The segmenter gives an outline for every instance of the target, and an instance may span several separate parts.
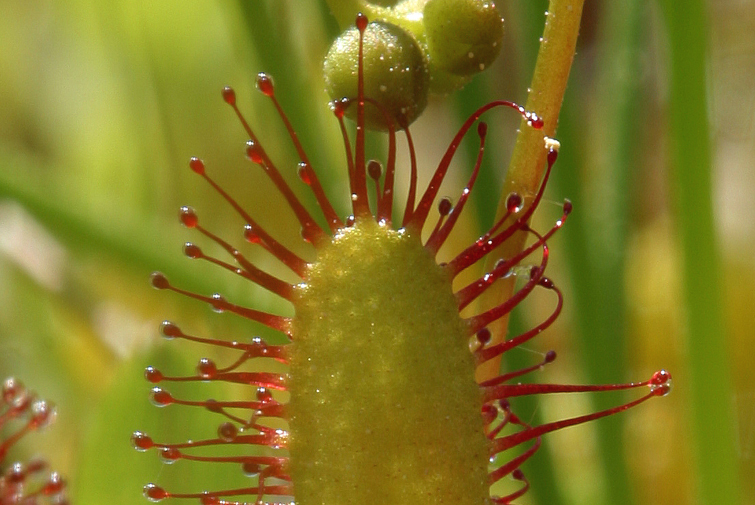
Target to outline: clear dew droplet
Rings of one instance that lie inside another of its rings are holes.
[[[216,293],[212,295],[212,303],[211,303],[213,311],[217,313],[222,313],[225,311],[225,307],[227,303],[225,299],[221,294]]]
[[[181,458],[181,454],[179,450],[174,448],[164,448],[160,453],[160,458],[164,463],[169,464],[174,464],[177,460]]]
[[[210,379],[214,378],[217,374],[217,367],[213,360],[206,358],[201,358],[197,365],[197,372],[200,377],[204,379]]]
[[[272,402],[273,398],[272,392],[267,388],[263,387],[259,387],[256,392],[256,397],[259,402],[265,403]]]
[[[150,483],[143,487],[143,493],[144,497],[153,502],[158,502],[168,497],[168,493],[162,488],[152,483]]]
[[[659,396],[667,396],[671,391],[673,384],[671,374],[664,370],[655,372],[648,385],[651,391]]]
[[[521,211],[523,203],[522,197],[517,193],[510,193],[507,197],[506,203],[507,211],[512,214],[515,214]]]
[[[152,439],[144,433],[139,431],[137,431],[132,434],[131,441],[133,446],[137,451],[144,452],[148,450],[154,446]]]
[[[174,402],[171,395],[166,391],[158,387],[156,387],[151,390],[149,398],[152,404],[158,407],[164,407]]]
[[[238,434],[238,430],[234,424],[230,422],[225,422],[218,427],[218,438],[225,442],[232,442],[236,438]]]

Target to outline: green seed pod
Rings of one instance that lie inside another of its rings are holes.
[[[393,120],[397,128],[398,118],[403,116],[408,124],[414,121],[426,107],[429,88],[429,79],[426,60],[416,40],[403,29],[391,23],[378,21],[368,24],[364,36],[364,89],[365,97],[376,101]],[[329,50],[324,62],[326,89],[332,99],[357,98],[358,74],[359,30],[351,28],[338,37]],[[367,128],[385,130],[388,126],[383,111],[369,103],[365,110]],[[356,113],[356,107],[351,107],[346,113],[353,119]]]
[[[495,60],[500,51],[503,34],[503,20],[493,1],[486,0],[429,0],[425,6],[423,18],[429,57],[437,68],[456,75],[466,76],[482,71]]]

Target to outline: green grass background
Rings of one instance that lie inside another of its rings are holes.
[[[172,442],[207,435],[218,421],[198,411],[150,406],[141,372],[148,363],[174,374],[189,371],[204,349],[159,341],[157,324],[166,317],[197,333],[245,337],[265,331],[228,315],[216,316],[205,306],[152,290],[146,281],[151,270],[163,270],[177,285],[208,294],[216,291],[259,309],[286,311],[280,302],[214,268],[182,257],[181,243],[198,238],[178,225],[177,207],[191,203],[207,227],[241,243],[241,222],[187,166],[189,156],[203,156],[210,172],[288,245],[307,254],[297,238],[298,228],[268,181],[243,159],[244,134],[219,94],[223,85],[235,86],[241,107],[300,195],[313,203],[294,176],[296,157],[269,102],[253,89],[254,75],[263,70],[273,75],[279,96],[328,191],[342,212],[346,209],[343,148],[323,90],[320,59],[339,30],[323,2],[268,0],[190,2],[5,0],[0,9],[0,377],[14,375],[59,405],[59,422],[15,448],[7,460],[43,453],[68,478],[73,503],[142,503],[141,485],[154,480],[172,489],[238,484],[237,471],[182,462],[167,468],[154,454],[142,455],[130,449],[129,436],[136,428]],[[509,353],[507,367],[539,361],[537,353],[556,348],[560,359],[527,379],[545,382],[619,382],[645,379],[662,366],[674,373],[674,393],[625,414],[548,436],[542,451],[524,468],[534,488],[521,504],[755,504],[755,392],[751,378],[755,336],[755,170],[755,2],[736,0],[664,2],[587,2],[577,54],[557,136],[563,145],[547,198],[554,202],[570,197],[576,209],[553,243],[549,274],[566,292],[565,314],[527,349]],[[499,3],[507,24],[501,58],[491,69],[453,97],[435,100],[413,129],[425,181],[463,118],[481,104],[500,97],[524,103],[547,5],[543,0]],[[474,201],[477,206],[454,243],[458,248],[490,224],[519,121],[511,113],[489,115],[490,145]],[[528,420],[545,422],[611,406],[634,398],[630,393],[528,399],[516,405]],[[455,197],[473,164],[474,139],[459,154],[443,194]],[[532,327],[553,305],[544,295],[530,300],[515,314],[514,327]],[[543,230],[559,216],[558,206],[544,203],[535,222]],[[262,267],[275,271],[280,265],[253,248],[247,249]],[[384,153],[378,138],[370,155]]]

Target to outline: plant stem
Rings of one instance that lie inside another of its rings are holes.
[[[526,108],[544,118],[543,130],[536,130],[527,125],[526,121],[522,122],[503,188],[496,215],[496,221],[505,214],[507,196],[512,192],[518,192],[528,202],[537,191],[544,172],[547,152],[544,145],[544,136],[553,137],[557,126],[558,117],[575,51],[584,0],[550,0],[545,25]],[[496,254],[490,255],[486,270],[491,270],[496,258],[510,258],[523,249],[526,233],[518,233],[500,247]],[[499,282],[502,287],[490,291],[483,303],[487,306],[497,305],[510,298],[513,294],[515,279],[510,278]],[[504,317],[489,326],[494,339],[490,346],[505,339],[508,325],[508,317]],[[478,380],[483,380],[497,376],[500,366],[500,357],[478,368]]]

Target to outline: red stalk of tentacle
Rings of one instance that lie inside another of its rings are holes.
[[[438,207],[438,212],[439,214],[438,219],[429,236],[437,235],[443,224],[445,220],[451,211],[453,205],[450,198],[444,197],[439,200]]]
[[[279,171],[264,151],[261,145],[257,144],[252,140],[248,141],[246,150],[248,158],[254,163],[258,164],[270,178],[289,204],[297,218],[301,226],[301,236],[308,242],[318,245],[324,243],[327,239],[324,232],[301,203],[284,179]]]
[[[305,239],[317,245],[325,239],[324,232],[312,217],[287,184],[279,171],[266,152],[236,104],[235,92],[229,87],[223,89],[223,98],[233,109],[250,139],[247,143],[246,153],[249,159],[262,167],[284,197],[296,216],[302,228],[302,234]]]
[[[381,177],[383,168],[380,162],[376,160],[370,160],[367,164],[367,172],[369,176],[373,181],[375,193],[374,195],[376,204],[376,207],[379,207],[382,198],[382,194],[380,182]]]
[[[388,150],[387,169],[383,191],[377,190],[375,219],[379,222],[384,221],[387,225],[392,223],[392,211],[396,153],[396,141],[394,120],[380,103],[370,97],[364,97],[364,102],[374,105],[381,113],[388,128],[389,145]],[[340,124],[341,132],[347,156],[350,189],[352,196],[357,194],[357,183],[350,142],[343,119],[345,112],[352,102],[349,98],[345,98],[330,103]]]
[[[24,426],[11,435],[6,438],[0,446],[0,461],[4,458],[9,449],[20,439],[29,432],[34,430],[36,426],[33,419],[30,419]]]
[[[375,220],[379,222],[382,220],[389,224],[392,222],[392,214],[393,192],[396,152],[395,125],[394,120],[380,103],[373,99],[368,97],[364,97],[364,101],[371,104],[378,109],[381,114],[388,129],[388,135],[389,139],[387,169],[384,189],[382,194],[378,191],[376,202]],[[402,128],[406,127],[399,118]]]
[[[184,248],[185,254],[193,259],[203,259],[209,261],[249,280],[275,294],[287,300],[291,301],[292,298],[293,286],[263,271],[255,266],[248,260],[244,257],[242,253],[221,238],[202,227],[195,221],[192,227],[196,229],[226,250],[237,262],[242,268],[240,269],[234,266],[213,257],[205,255],[199,247],[191,243],[187,243]],[[187,207],[182,207],[181,212],[183,213]]]
[[[489,474],[490,483],[492,484],[498,481],[505,476],[510,474],[516,470],[536,452],[540,448],[541,442],[540,438],[537,438],[534,445],[518,456],[501,466],[497,468]],[[513,499],[513,497],[509,494],[508,499]]]
[[[501,497],[491,497],[491,501],[495,504],[506,505],[511,505],[512,501],[524,495],[529,490],[530,486],[529,482],[521,470],[516,469],[512,474],[512,477],[524,483],[524,486],[519,490],[508,495]]]
[[[479,384],[482,387],[492,386],[506,382],[534,371],[542,369],[545,365],[553,362],[556,358],[556,351],[550,350],[545,355],[542,361],[534,365],[525,368],[501,375]],[[547,321],[538,325],[539,331],[532,331],[532,336],[529,331],[522,335],[528,335],[518,343],[524,342],[536,334],[547,326]],[[556,319],[552,315],[549,322],[551,322]]]
[[[493,406],[493,402],[484,404],[483,408],[490,409],[492,420],[486,420],[486,436],[491,440],[495,439],[500,431],[509,424],[512,420],[516,421],[515,416],[512,415],[507,402],[503,407],[503,418],[495,425],[499,411],[499,409]]]
[[[669,385],[670,377],[666,371],[659,371],[650,380],[623,384],[581,385],[547,384],[504,384],[491,387],[482,387],[483,393],[483,402],[487,403],[499,399],[536,394],[611,391],[633,389],[650,386],[654,394],[658,394],[657,391]]]
[[[8,410],[1,415],[0,416],[0,429],[8,421],[26,413],[31,406],[34,400],[34,396],[30,395],[24,395],[20,401],[10,404]]]
[[[267,406],[262,402],[254,401],[227,401],[209,400],[199,401],[183,400],[175,397],[167,391],[158,387],[152,389],[151,394],[152,401],[159,406],[175,405],[179,405],[195,407],[202,407],[219,414],[223,409],[240,409],[257,411]]]
[[[388,151],[388,156],[386,164],[382,196],[378,201],[376,216],[376,220],[379,222],[383,220],[390,225],[393,221],[392,216],[392,212],[394,196],[394,187],[396,156],[396,138],[395,129],[393,121],[388,121],[388,136],[389,140]]]
[[[200,505],[259,505],[258,501],[253,502],[255,503],[222,500],[218,498],[214,497],[202,497],[200,500]],[[291,505],[293,499],[285,502],[263,502],[267,505]]]
[[[356,181],[354,161],[351,145],[343,118],[347,108],[350,104],[350,100],[347,98],[342,99],[342,100],[331,102],[332,109],[338,121],[343,140],[346,156],[350,196],[356,194]]]
[[[256,424],[256,419],[261,418],[275,418],[286,419],[286,409],[284,405],[280,404],[266,404],[256,409],[250,422],[240,417],[227,412],[226,408],[239,409],[248,409],[252,407],[235,404],[240,402],[221,402],[213,400],[208,400],[204,402],[195,402],[195,404],[189,406],[201,406],[214,413],[220,414],[230,420],[235,422],[244,427],[252,427],[260,431],[264,431],[261,426]]]
[[[207,492],[209,493],[173,493],[162,490],[162,498],[196,498],[203,499],[207,497],[214,498],[245,495],[259,495],[262,489],[264,495],[285,496],[290,495],[293,491],[292,486],[278,485],[276,486],[270,486],[242,488],[230,490]],[[202,501],[203,505],[206,503],[220,503],[218,502],[208,502]]]
[[[274,88],[270,79],[271,86],[269,86],[270,92],[263,92],[270,97],[279,115],[283,122],[291,140],[302,162],[307,163],[309,180],[308,185],[310,185],[319,205],[325,216],[330,228],[331,233],[336,233],[338,229],[342,228],[344,224],[336,213],[327,197],[306,153],[301,144],[296,133],[287,116],[274,95]]]
[[[487,124],[481,121],[478,125],[478,133],[480,140],[477,157],[473,171],[457,203],[451,211],[446,222],[440,230],[436,233],[431,234],[426,243],[425,246],[435,255],[443,244],[452,230],[462,212],[470,193],[473,188],[477,178],[484,154],[485,142],[487,131]]]
[[[220,438],[172,444],[166,444],[154,442],[142,433],[138,432],[132,437],[132,441],[137,444],[135,437],[138,436],[142,439],[147,437],[149,441],[146,445],[143,440],[139,441],[138,446],[140,450],[146,450],[151,448],[160,449],[187,449],[201,447],[208,447],[222,445],[245,445],[268,446],[271,442],[269,435],[250,435],[238,434],[232,439],[228,440],[224,440]],[[267,456],[254,456],[257,458],[268,460],[273,463],[286,458]]]
[[[495,264],[494,269],[455,293],[455,294],[460,311],[479,296],[497,280],[508,273],[512,268],[546,242],[556,231],[562,227],[571,211],[571,203],[567,200],[564,204],[564,214],[546,234],[542,236],[533,230],[529,229],[527,225],[523,227],[538,237],[538,240],[511,258],[504,260],[500,260]]]
[[[411,222],[414,212],[414,208],[417,190],[418,174],[416,153],[410,131],[407,125],[404,129],[410,157],[410,185],[408,191],[402,224],[402,227],[406,228]]]
[[[354,191],[351,196],[354,215],[357,218],[363,218],[371,215],[369,205],[366,184],[365,136],[365,107],[364,84],[364,72],[363,65],[358,64],[357,110],[357,118],[354,169]],[[360,31],[358,61],[363,61],[363,35],[366,29],[368,22],[367,17],[360,12],[357,17],[356,23],[357,29]]]
[[[541,442],[541,437],[536,437],[535,442],[530,448],[520,455],[489,473],[490,484],[497,482],[510,473],[512,477],[525,483],[525,485],[517,491],[504,496],[495,497],[491,497],[491,502],[499,504],[510,504],[511,501],[523,495],[529,488],[529,484],[522,471],[518,468],[535,453],[540,448]],[[494,439],[501,429],[510,423],[521,426],[525,429],[531,429],[529,425],[521,421],[516,415],[511,412],[510,407],[507,401],[504,400],[500,402],[504,413],[504,418],[496,428],[491,433],[490,439]],[[489,402],[484,405],[490,405]]]
[[[285,356],[286,352],[284,346],[269,345],[257,337],[252,343],[244,343],[236,341],[231,342],[215,339],[211,339],[194,336],[184,333],[178,326],[173,323],[168,321],[164,321],[161,326],[161,333],[167,338],[178,338],[221,347],[243,350],[248,358],[268,357],[284,363],[286,362]]]
[[[187,454],[178,451],[174,452],[169,448],[170,454],[170,459],[183,459],[193,461],[219,463],[250,464],[259,464],[266,465],[275,464],[275,461],[281,458],[277,458],[254,456],[230,456],[224,457],[202,456]]]
[[[503,231],[489,239],[490,232],[485,236],[469,247],[448,263],[447,267],[453,276],[475,263],[490,252],[496,248],[515,233],[520,230],[525,226],[541,200],[554,163],[555,163],[557,155],[556,151],[551,150],[548,155],[548,162],[545,174],[535,197],[525,212]],[[493,230],[499,226],[503,219],[493,226]]]
[[[150,380],[154,383],[168,381],[172,382],[215,381],[220,381],[229,382],[281,390],[285,390],[285,380],[283,376],[279,374],[267,372],[223,372],[219,371],[212,375],[182,376],[170,377],[172,376],[160,376],[160,380]]]
[[[290,318],[271,314],[230,303],[217,294],[211,297],[201,295],[172,286],[163,274],[156,272],[151,277],[153,287],[160,289],[167,289],[183,295],[209,304],[217,311],[228,311],[236,314],[251,320],[259,322],[272,329],[280,331],[288,335],[290,332]]]
[[[515,109],[527,119],[532,122],[533,127],[542,127],[542,122],[535,116],[527,112],[521,107],[510,101],[493,101],[477,109],[465,122],[454,137],[446,151],[416,209],[413,214],[409,223],[405,223],[405,227],[411,227],[417,230],[421,230],[426,220],[432,203],[436,197],[441,184],[446,174],[452,160],[459,146],[462,139],[473,124],[484,112],[496,107],[503,106]]]
[[[466,319],[469,329],[471,335],[483,328],[492,322],[509,313],[543,280],[548,280],[543,276],[548,259],[549,253],[547,245],[543,244],[543,254],[540,266],[534,267],[530,270],[530,278],[523,287],[503,303],[484,312]],[[543,285],[549,288],[552,283],[548,281],[549,285]]]
[[[538,284],[557,293],[558,299],[556,307],[548,318],[533,328],[518,336],[491,347],[480,349],[475,354],[478,364],[482,363],[502,354],[509,350],[522,344],[528,341],[546,329],[557,319],[563,307],[563,293],[547,278],[542,278]]]
[[[246,222],[248,227],[245,232],[246,239],[251,242],[259,242],[267,250],[300,277],[304,278],[308,263],[297,255],[282,245],[266,232],[236,201],[211,178],[206,174],[204,163],[195,157],[190,160],[190,166],[192,170],[202,176],[213,188],[219,194],[223,197]]]
[[[177,399],[168,392],[160,388],[153,388],[150,394],[151,401],[157,406],[162,407],[174,404],[195,407],[201,407],[225,417],[230,420],[233,421],[246,428],[251,427],[261,432],[265,431],[264,427],[257,425],[256,420],[260,418],[278,418],[285,419],[287,410],[284,405],[276,403],[246,402],[237,402],[219,401],[211,399],[204,401],[192,401]],[[247,420],[236,415],[231,414],[225,409],[231,409],[254,410],[253,415],[251,420]]]
[[[666,393],[660,388],[659,388],[638,399],[623,405],[590,414],[545,424],[538,426],[504,437],[497,439],[492,442],[492,454],[496,454],[521,444],[527,441],[547,433],[568,427],[584,423],[620,412],[627,410],[655,396],[660,396]]]
[[[262,271],[256,268],[250,269],[248,267],[240,268],[211,256],[206,255],[200,247],[188,241],[184,247],[184,252],[186,256],[194,259],[201,259],[207,261],[223,268],[252,282],[285,299],[291,302],[293,286]]]
[[[514,192],[508,195],[506,201],[506,211],[502,217],[488,230],[488,232],[477,240],[477,244],[481,244],[489,240],[508,219],[508,218],[517,213],[521,210],[523,204],[523,200],[520,194]]]

